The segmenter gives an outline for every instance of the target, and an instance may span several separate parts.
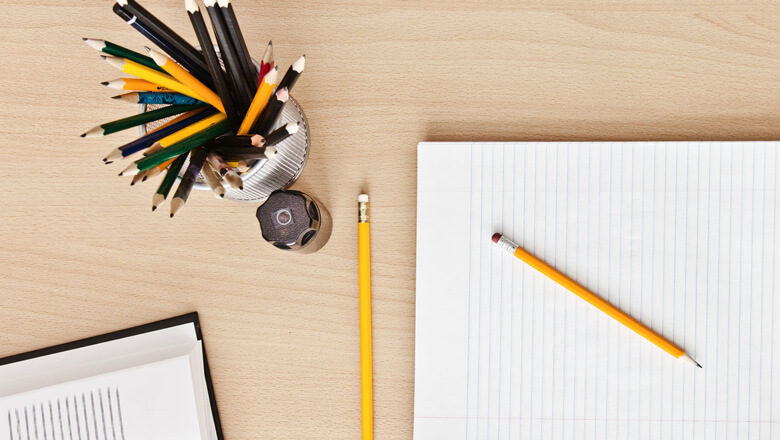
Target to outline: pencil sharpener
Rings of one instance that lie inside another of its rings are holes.
[[[267,200],[257,209],[256,216],[259,222],[263,239],[279,249],[301,253],[312,253],[322,248],[327,242],[331,235],[332,225],[330,216],[326,208],[312,197],[299,191],[291,190],[278,190],[271,193]]]

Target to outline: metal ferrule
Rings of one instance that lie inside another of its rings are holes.
[[[517,249],[519,245],[510,240],[505,237],[502,236],[498,241],[497,245],[503,249],[504,250],[512,254],[514,254]]]
[[[369,216],[368,215],[368,202],[363,202],[359,201],[358,203],[359,207],[359,215],[358,219],[359,223],[368,223]]]

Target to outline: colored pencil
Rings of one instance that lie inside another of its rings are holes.
[[[145,171],[145,176],[143,179],[145,182],[148,178],[152,178],[158,175],[163,171],[170,166],[175,159],[174,158],[160,164]]]
[[[193,90],[167,74],[161,73],[155,70],[129,60],[123,58],[111,57],[105,57],[106,61],[114,67],[123,72],[151,82],[169,89],[186,95],[202,101],[209,102]]]
[[[373,378],[372,355],[371,288],[370,251],[370,231],[368,210],[369,198],[367,194],[360,194],[358,198],[359,217],[358,222],[359,285],[359,308],[361,387],[361,426],[362,440],[373,440]]]
[[[225,195],[225,189],[222,185],[218,176],[214,170],[213,170],[208,162],[206,162],[201,170],[201,174],[203,175],[204,179],[207,183],[215,197],[219,198],[223,198]]]
[[[179,115],[157,127],[149,131],[144,135],[111,151],[103,160],[105,164],[110,164],[116,159],[127,157],[139,151],[146,149],[152,145],[156,140],[150,140],[151,137],[156,135],[163,137],[159,132],[178,122],[186,119],[196,114],[201,111],[205,111],[205,109],[199,109]]]
[[[141,137],[117,148],[107,155],[104,161],[108,163],[113,160],[119,158],[124,158],[149,147],[156,142],[193,124],[217,113],[216,109],[210,108],[204,108],[184,114],[170,121]]]
[[[260,159],[271,160],[276,156],[276,148],[272,146],[266,147],[249,148],[233,147],[228,147],[216,149],[215,152],[219,154],[228,161],[251,160],[262,160]]]
[[[492,237],[492,241],[502,249],[518,258],[565,288],[654,344],[674,357],[685,361],[701,368],[699,364],[682,349],[651,329],[578,283],[513,242],[497,232]]]
[[[127,129],[162,119],[168,117],[197,109],[203,107],[199,105],[182,106],[176,105],[164,107],[152,111],[141,113],[117,120],[99,125],[82,134],[81,137],[88,137],[103,136]]]
[[[154,69],[163,72],[163,70],[149,57],[133,51],[105,40],[99,39],[82,38],[83,41],[95,49],[112,56],[126,58]]]
[[[229,126],[225,119],[197,133],[167,147],[156,153],[133,162],[129,167],[121,172],[120,175],[136,173],[150,168],[166,161],[181,154],[188,152],[200,146],[229,131]]]
[[[272,41],[269,41],[263,56],[260,62],[260,68],[259,72],[258,81],[262,81],[262,79],[271,69],[274,65],[274,60],[273,45]]]
[[[101,84],[115,90],[131,90],[136,91],[159,92],[173,93],[174,91],[165,87],[158,85],[146,80],[135,78],[119,78],[114,80],[102,82]]]
[[[197,105],[195,104],[205,105],[206,103],[191,97],[175,92],[131,92],[111,97],[114,99],[136,104],[171,105]]]
[[[227,135],[219,138],[214,141],[214,148],[231,147],[259,147],[264,145],[265,139],[259,135]]]
[[[131,178],[130,186],[134,186],[137,183],[146,179],[146,172],[142,172],[135,175],[134,175],[132,179]]]
[[[153,197],[152,211],[154,211],[164,202],[173,186],[183,165],[187,158],[188,154],[182,154],[176,158],[168,169],[157,190]]]
[[[210,127],[225,120],[225,115],[220,113],[216,113],[201,120],[193,123],[169,135],[162,138],[157,142],[162,146],[166,148],[182,140]]]
[[[206,102],[217,108],[220,112],[225,113],[223,105],[218,95],[204,84],[185,70],[178,64],[163,54],[159,52],[147,47],[147,50],[154,61],[174,78],[182,84],[192,90]]]
[[[299,130],[301,124],[300,120],[295,122],[289,122],[285,124],[266,136],[264,136],[264,146],[273,146],[278,144],[293,135]]]
[[[289,90],[285,87],[277,87],[277,91],[272,96],[266,106],[260,114],[256,123],[253,127],[251,131],[265,135],[272,130],[284,106],[289,98]]]
[[[236,104],[240,114],[244,113],[248,107],[253,95],[243,75],[237,51],[233,45],[225,22],[219,7],[216,4],[216,0],[204,0],[204,4],[207,8],[219,49],[221,58],[224,64]]]
[[[201,55],[195,50],[196,57],[180,50],[179,48],[163,35],[159,33],[159,29],[152,27],[126,8],[118,3],[114,5],[113,10],[118,16],[170,56],[185,67],[191,73],[210,87],[212,84],[205,63],[197,58]]]
[[[245,115],[237,134],[248,134],[258,117],[260,113],[266,105],[273,91],[277,81],[278,73],[278,68],[274,67],[263,79]]]
[[[195,0],[185,0],[185,7],[200,45],[211,76],[215,85],[216,91],[222,102],[227,116],[232,129],[237,130],[240,124],[241,118],[231,93],[230,87],[226,79],[218,57],[213,45],[201,11]]]
[[[226,28],[236,52],[245,80],[249,87],[252,94],[256,92],[260,79],[253,63],[232,5],[230,0],[218,0],[218,6],[226,24]]]
[[[231,167],[217,154],[212,151],[207,157],[209,163],[225,180],[233,189],[243,189],[243,181],[236,171]]]
[[[278,88],[286,88],[291,91],[305,67],[306,56],[303,55],[293,63],[288,69],[283,77],[279,83]]]
[[[183,207],[187,200],[196,180],[202,169],[208,152],[206,148],[198,147],[191,152],[190,161],[181,179],[170,205],[171,206],[170,217],[172,217]]]

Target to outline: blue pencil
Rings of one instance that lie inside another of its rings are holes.
[[[145,135],[135,140],[117,148],[107,155],[103,160],[106,164],[112,163],[114,159],[123,158],[149,147],[159,140],[209,116],[218,112],[213,108],[207,108],[191,116],[178,122]]]
[[[112,98],[132,103],[143,104],[170,105],[205,105],[206,103],[183,94],[174,92],[133,92],[115,96]]]

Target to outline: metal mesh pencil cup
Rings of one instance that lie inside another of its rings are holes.
[[[244,190],[239,190],[226,186],[225,199],[241,202],[256,203],[262,203],[273,191],[287,188],[295,182],[303,170],[309,154],[310,140],[308,122],[303,111],[291,96],[285,104],[275,125],[274,129],[288,122],[301,121],[301,127],[297,132],[285,140],[276,145],[277,156],[271,160],[259,160],[251,168],[241,175],[244,182]],[[141,126],[138,128],[143,135],[173,118],[168,118]],[[193,189],[209,190],[208,186],[200,175]],[[163,106],[155,105],[140,104],[139,112],[149,111]],[[180,175],[186,170],[186,161]]]

